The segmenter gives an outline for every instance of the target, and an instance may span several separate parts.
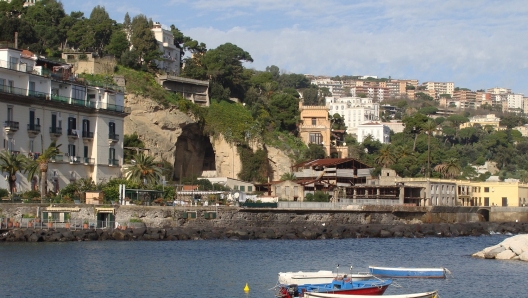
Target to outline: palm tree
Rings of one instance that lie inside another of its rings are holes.
[[[21,154],[16,154],[9,150],[4,151],[0,152],[0,172],[7,172],[6,180],[8,180],[9,188],[12,197],[16,191],[16,180],[17,180],[16,176],[17,172],[24,172],[26,168],[27,161],[27,157]]]
[[[396,157],[392,149],[389,145],[383,145],[383,147],[379,150],[379,154],[375,161],[378,165],[380,165],[385,168],[389,167],[395,163],[396,161]]]
[[[154,184],[161,180],[162,175],[162,171],[157,165],[152,156],[148,156],[142,153],[134,155],[135,163],[127,167],[124,172],[127,179],[143,184],[147,183],[148,184]]]
[[[433,120],[428,120],[425,124],[424,122],[423,128],[424,132],[428,135],[428,161],[427,176],[429,179],[431,170],[430,167],[430,138],[432,134],[436,131],[437,125]]]
[[[452,179],[455,178],[460,175],[461,169],[460,165],[459,164],[458,159],[454,158],[450,158],[444,163],[435,166],[434,170],[437,172],[441,173],[444,177],[444,178],[448,178]]]
[[[27,177],[28,181],[32,181],[30,180],[40,172],[40,190],[41,198],[46,197],[47,187],[47,174],[49,163],[53,158],[60,153],[59,148],[61,144],[57,145],[53,141],[46,150],[35,160],[31,160],[26,164]]]
[[[291,180],[295,180],[296,178],[295,174],[291,172],[287,172],[289,173],[285,173],[281,176],[280,180],[283,181]]]

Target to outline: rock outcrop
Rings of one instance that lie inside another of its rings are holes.
[[[512,260],[519,260],[528,261],[528,235],[523,234],[511,237],[496,245],[487,248],[472,255],[474,257],[489,259]]]
[[[126,106],[131,108],[131,114],[125,118],[124,133],[129,135],[135,132],[144,143],[146,148],[150,149],[150,153],[157,158],[166,160],[174,166],[174,177],[202,176],[202,171],[212,171],[211,168],[204,168],[204,164],[214,163],[214,176],[223,177],[236,177],[241,170],[240,156],[235,146],[226,142],[221,136],[214,139],[202,135],[201,129],[191,116],[175,108],[166,108],[148,98],[132,94],[128,94],[126,98]],[[272,147],[267,147],[271,168],[273,172],[272,179],[277,180],[285,173],[290,172],[291,160],[284,152]],[[255,150],[263,145],[255,144],[251,147]],[[214,158],[208,157],[209,152]],[[206,176],[212,176],[209,172]]]

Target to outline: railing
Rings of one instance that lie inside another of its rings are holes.
[[[32,218],[0,218],[0,229],[16,229],[21,228],[44,229],[58,229],[81,230],[108,229],[112,230],[117,229],[123,230],[128,229],[146,228],[146,224],[142,222],[131,222],[125,221],[121,222],[113,221],[107,221],[91,219],[70,219],[62,221],[53,219],[53,220]]]
[[[4,123],[4,127],[12,130],[18,130],[19,128],[19,122],[13,121],[5,121]]]
[[[31,73],[33,71],[33,67],[29,66],[25,63],[19,63],[21,62],[13,63],[9,61],[1,60],[0,61],[0,67],[23,72],[27,72]]]
[[[114,141],[118,141],[119,139],[119,135],[114,133],[110,133],[109,135],[109,139]]]
[[[83,158],[83,163],[86,165],[93,165],[95,162],[94,158],[84,157]]]
[[[88,85],[97,87],[101,87],[107,89],[112,90],[123,93],[125,92],[125,88],[123,87],[98,81],[89,80],[85,79],[85,81]]]
[[[124,113],[130,113],[130,108],[118,105],[111,104],[99,103],[78,99],[51,94],[36,91],[0,84],[0,93],[7,93],[17,95],[26,96],[39,99],[50,99],[51,101],[65,103],[74,105],[81,106],[93,109],[98,109],[117,112]]]
[[[93,132],[83,131],[82,132],[82,138],[88,138],[92,139],[94,138],[94,134]]]
[[[123,106],[116,105],[112,104],[107,104],[106,110],[119,112],[123,112],[125,111]]]
[[[81,162],[81,158],[78,156],[69,156],[69,160],[70,164],[79,164]]]
[[[38,124],[27,124],[27,129],[28,131],[39,132],[41,131],[41,126]]]
[[[77,130],[71,129],[67,129],[67,136],[70,137],[78,137]]]
[[[51,96],[51,100],[57,102],[69,103],[70,99],[69,97],[65,97],[57,95],[53,95],[53,93]]]
[[[49,133],[57,135],[62,135],[62,127],[49,127]]]
[[[109,166],[118,166],[119,164],[119,163],[118,159],[109,159],[108,162],[109,162]]]
[[[64,161],[64,156],[62,155],[56,155],[50,159],[52,160],[50,161],[55,162],[60,162]]]

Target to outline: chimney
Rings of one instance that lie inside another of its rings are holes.
[[[14,41],[15,45],[14,43],[14,48],[17,49],[18,49],[18,32],[15,32]]]

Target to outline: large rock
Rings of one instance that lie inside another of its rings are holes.
[[[496,245],[486,248],[479,252],[473,254],[472,256],[475,257],[490,259],[513,260],[519,260],[528,261],[528,235],[523,234],[521,235],[517,235],[506,239],[500,243]]]
[[[503,252],[499,253],[495,256],[495,259],[502,260],[508,260],[514,258],[516,256],[517,256],[513,251],[509,250],[504,250]]]

